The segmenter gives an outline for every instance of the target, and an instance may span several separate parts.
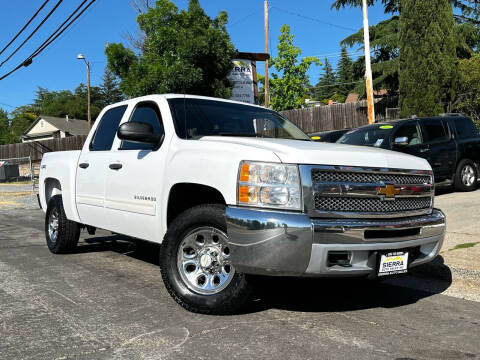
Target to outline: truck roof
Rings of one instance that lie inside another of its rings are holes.
[[[221,98],[202,96],[196,95],[182,94],[178,94],[171,93],[167,94],[153,94],[140,97],[133,98],[109,105],[108,107],[113,106],[117,106],[121,104],[128,104],[131,102],[154,100],[160,97],[166,99],[182,98],[191,99],[198,99],[218,101],[249,106],[265,109],[265,107],[257,105],[226,99]]]

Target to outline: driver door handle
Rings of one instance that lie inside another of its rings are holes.
[[[113,163],[109,165],[109,168],[113,170],[119,170],[121,169],[123,165],[119,163]]]
[[[80,168],[85,169],[89,167],[89,163],[80,163],[79,166]]]
[[[429,147],[425,147],[427,148],[422,148],[418,151],[421,153],[424,153],[429,151]]]

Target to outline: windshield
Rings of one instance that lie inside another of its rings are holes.
[[[168,99],[171,108],[174,120],[176,132],[179,137],[185,139],[196,139],[205,136],[228,136],[251,137],[274,138],[302,140],[309,140],[311,139],[296,126],[276,112],[266,109],[245,105],[220,101],[186,98]]]
[[[337,143],[353,145],[368,146],[380,147],[384,141],[388,141],[388,137],[389,137],[393,127],[392,125],[372,125],[352,130],[344,134],[337,142]]]

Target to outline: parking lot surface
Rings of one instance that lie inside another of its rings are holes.
[[[473,194],[447,194],[437,197],[436,205],[447,210],[449,232],[444,250],[433,265],[414,270],[411,275],[378,283],[361,280],[335,280],[268,278],[256,278],[257,289],[256,296],[243,313],[233,316],[206,316],[189,313],[178,306],[169,296],[162,283],[158,267],[158,246],[100,232],[94,238],[83,232],[77,253],[68,255],[51,255],[46,246],[43,231],[44,214],[40,210],[22,209],[0,210],[0,359],[11,359],[274,359],[480,359],[480,302],[476,301],[478,261],[480,220],[474,199],[480,198],[479,190]]]

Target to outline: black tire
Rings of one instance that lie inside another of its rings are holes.
[[[477,170],[475,165],[470,159],[464,159],[459,162],[457,168],[454,181],[455,188],[457,191],[461,191],[466,192],[475,190],[477,187],[478,175]],[[473,170],[473,174],[474,180],[469,182],[464,180],[463,177],[464,171],[469,171]]]
[[[212,227],[226,234],[225,207],[220,205],[200,205],[185,211],[176,218],[170,225],[161,247],[159,259],[161,273],[163,281],[169,293],[177,303],[189,311],[197,313],[223,315],[235,313],[247,302],[251,294],[251,287],[248,282],[245,274],[235,272],[228,285],[219,292],[214,294],[200,294],[191,289],[181,276],[177,265],[177,255],[180,245],[188,233],[206,226]]]
[[[45,220],[45,232],[47,245],[50,251],[55,254],[65,253],[69,253],[74,251],[77,245],[79,239],[80,231],[79,225],[75,222],[68,220],[65,214],[61,195],[56,195],[51,198],[48,204]],[[56,214],[58,220],[58,224],[55,238],[49,233],[49,229],[52,213]]]

